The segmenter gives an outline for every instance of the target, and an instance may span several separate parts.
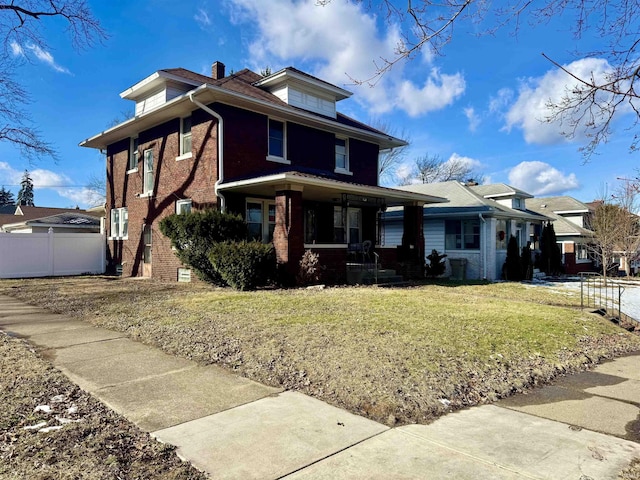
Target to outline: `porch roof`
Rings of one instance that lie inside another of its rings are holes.
[[[341,202],[343,194],[361,197],[359,204],[365,204],[370,200],[374,206],[376,200],[382,200],[385,205],[390,206],[413,205],[421,206],[426,204],[447,202],[445,198],[383,187],[346,182],[295,171],[287,171],[263,176],[226,182],[218,186],[218,190],[222,193],[229,192],[236,192],[251,195],[272,197],[277,191],[286,190],[292,190],[303,191],[303,199],[333,203]]]

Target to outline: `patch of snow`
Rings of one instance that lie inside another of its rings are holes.
[[[61,395],[57,395],[51,398],[50,401],[52,403],[60,403],[64,401],[65,401],[65,395],[59,394]]]
[[[58,422],[63,425],[66,424],[73,423],[77,423],[81,421],[79,420],[75,420],[69,419],[62,417],[55,417]]]
[[[34,408],[34,412],[38,412],[39,411],[45,413],[51,413],[52,410],[50,406],[46,405],[39,405]]]
[[[451,403],[452,402],[447,399],[443,398],[438,400],[440,401],[439,402],[445,406],[445,407],[449,407]]]
[[[72,415],[78,412],[78,407],[74,405],[73,405],[67,409],[67,413],[71,415]]]
[[[48,423],[43,421],[35,425],[34,425],[23,427],[23,430],[36,430],[41,428],[45,426]]]
[[[59,426],[52,426],[40,429],[40,430],[37,431],[40,433],[48,433],[52,431],[54,431],[62,429],[64,427],[57,425]]]

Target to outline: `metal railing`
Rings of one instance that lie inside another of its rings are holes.
[[[587,308],[600,311],[605,314],[620,320],[622,319],[621,307],[622,301],[622,295],[625,289],[621,284],[608,277],[605,279],[601,274],[590,272],[580,272],[581,309]]]

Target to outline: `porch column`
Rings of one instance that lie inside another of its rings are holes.
[[[275,201],[276,211],[276,219],[273,241],[277,260],[279,264],[283,264],[289,274],[296,275],[298,271],[299,262],[304,252],[304,224],[302,202],[302,187],[291,186],[289,189],[276,191]]]
[[[404,205],[403,230],[402,245],[404,254],[409,261],[415,262],[416,266],[422,269],[425,259],[424,222],[424,217],[423,205]]]

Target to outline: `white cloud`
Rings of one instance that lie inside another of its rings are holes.
[[[474,170],[485,167],[479,160],[464,156],[458,154],[454,152],[445,163],[455,163],[458,165],[462,164]]]
[[[572,128],[566,121],[563,125],[560,121],[546,122],[552,112],[547,105],[551,102],[556,104],[560,102],[564,95],[572,90],[578,82],[560,69],[552,69],[540,78],[529,78],[522,81],[516,101],[509,108],[505,117],[506,123],[504,129],[508,131],[515,127],[521,129],[527,143],[544,144],[555,144],[568,141],[561,133],[572,133]],[[594,78],[598,81],[604,79],[607,73],[613,69],[605,59],[587,58],[575,61],[563,67],[580,78]],[[575,133],[575,139],[579,140],[583,139],[585,125],[582,121]]]
[[[385,75],[375,79],[376,64],[383,65],[383,58],[393,58],[395,49],[401,38],[397,29],[390,25],[385,32],[380,32],[376,23],[376,17],[364,11],[361,5],[342,0],[335,0],[324,6],[318,6],[314,0],[270,0],[231,0],[231,19],[237,23],[251,24],[254,35],[250,43],[251,67],[258,70],[278,62],[285,65],[304,62],[313,65],[311,73],[337,85],[350,84],[348,88],[356,93],[355,99],[365,106],[371,114],[379,114],[402,108],[413,117],[446,107],[455,101],[466,90],[462,73],[444,74],[431,67],[432,55],[426,51],[414,60],[411,68],[422,67],[421,75],[414,75],[410,79],[405,71],[405,65],[401,62]],[[365,81],[373,78],[376,83],[375,88],[368,85],[351,85],[355,81]]]
[[[469,123],[469,129],[471,132],[475,132],[480,123],[480,118],[473,107],[464,108],[464,113]]]
[[[489,109],[490,113],[504,114],[504,110],[511,104],[513,100],[514,94],[513,90],[506,88],[501,88],[495,96],[490,98],[489,105]]]
[[[538,161],[531,161],[529,162],[522,162],[511,169],[508,176],[510,184],[527,192],[538,196],[563,194],[568,191],[578,189],[580,185],[574,173],[566,174],[546,163]]]
[[[68,69],[56,63],[53,55],[39,46],[34,44],[28,44],[25,48],[29,51],[39,60],[59,72],[68,74],[72,73]],[[24,48],[16,42],[12,41],[10,44],[11,52],[13,56],[19,56],[26,57],[26,53]]]
[[[11,51],[14,56],[24,56],[24,52],[23,48],[19,44],[14,41],[13,40],[10,44]]]
[[[212,24],[212,22],[207,12],[207,11],[202,8],[199,8],[194,16],[194,19],[199,26],[204,29]]]
[[[34,191],[47,189],[52,190],[62,197],[70,200],[74,203],[81,206],[91,206],[95,205],[96,194],[85,187],[77,187],[73,186],[75,182],[67,175],[44,169],[35,169],[28,172],[33,182]],[[16,197],[24,171],[14,169],[11,165],[6,162],[0,162],[0,186],[5,185],[13,185],[10,189]],[[36,205],[38,205],[37,196],[36,197]]]
[[[66,68],[61,66],[56,63],[53,56],[47,51],[36,45],[28,45],[27,48],[31,50],[35,54],[36,58],[48,65],[55,70],[59,72],[64,73],[70,74],[70,71]]]

